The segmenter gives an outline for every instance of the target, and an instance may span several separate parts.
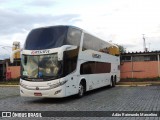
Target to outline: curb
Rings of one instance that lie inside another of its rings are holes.
[[[118,82],[118,84],[160,84],[159,80],[158,82],[147,81],[149,82]]]
[[[19,85],[0,85],[0,87],[19,87]]]
[[[160,82],[119,82],[119,84],[118,82],[116,86],[123,87],[130,87],[143,86],[160,86]],[[0,85],[0,87],[19,87],[19,85],[2,85],[4,84]]]
[[[121,82],[117,83],[116,87],[117,86],[134,86],[132,87],[139,86],[160,86],[160,82],[155,82],[149,81],[147,82]]]
[[[117,85],[115,86],[122,87],[137,87],[138,86],[139,87],[152,86],[152,84],[136,84],[128,85],[130,84],[126,85]]]

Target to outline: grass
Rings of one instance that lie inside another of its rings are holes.
[[[121,79],[120,82],[144,82],[153,81],[155,82],[158,81],[156,82],[160,81],[160,77],[155,77],[157,78],[131,78]]]
[[[0,85],[19,85],[19,80],[21,79],[17,78],[16,79],[12,79],[0,81]]]

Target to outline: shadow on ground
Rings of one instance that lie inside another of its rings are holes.
[[[92,95],[97,94],[101,92],[104,92],[106,90],[110,90],[111,89],[109,86],[105,86],[107,87],[104,87],[90,91],[85,93],[85,94],[82,98],[78,98],[76,95],[68,96],[70,97],[58,98],[37,98],[33,100],[33,99],[28,101],[28,102],[32,103],[36,103],[40,104],[38,103],[46,104],[53,103],[54,105],[54,103],[58,104],[65,103],[69,103],[73,101],[81,100],[82,99],[86,99],[87,97],[91,97]],[[113,89],[115,88],[112,88],[112,90]]]

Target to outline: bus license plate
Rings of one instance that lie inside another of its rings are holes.
[[[42,93],[38,92],[36,92],[35,91],[34,96],[42,96]]]

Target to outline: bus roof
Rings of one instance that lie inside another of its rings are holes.
[[[32,30],[29,34],[24,45],[24,49],[29,50],[35,50],[46,49],[50,49],[56,47],[60,47],[63,43],[64,45],[64,41],[66,41],[67,37],[68,29],[70,28],[74,28],[78,30],[83,31],[85,33],[87,33],[97,38],[108,47],[114,46],[117,47],[116,45],[103,40],[97,37],[82,29],[81,28],[69,25],[58,25],[56,26],[49,26],[37,28]]]

